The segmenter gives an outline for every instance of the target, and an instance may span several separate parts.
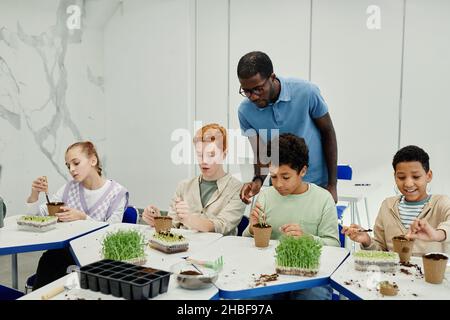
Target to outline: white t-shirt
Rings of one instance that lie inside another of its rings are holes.
[[[84,188],[84,195],[87,207],[90,208],[98,201],[107,190],[111,184],[111,180],[106,180],[105,184],[99,189],[91,190]],[[117,207],[106,221],[111,224],[114,223],[121,223],[123,218],[123,214],[125,209],[126,199],[124,196],[120,201]],[[39,200],[33,203],[26,203],[26,210],[27,214],[34,215],[48,215],[46,203],[40,204]],[[63,197],[64,191],[67,184],[64,184],[50,199],[50,201],[55,202],[61,202]],[[88,214],[86,219],[92,219]]]

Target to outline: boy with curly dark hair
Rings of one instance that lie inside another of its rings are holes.
[[[272,181],[272,186],[264,190],[259,194],[255,205],[250,216],[250,223],[243,235],[252,237],[253,233],[252,225],[258,223],[259,215],[265,214],[267,223],[273,227],[272,239],[277,239],[283,234],[297,236],[309,234],[324,245],[335,246],[340,246],[338,235],[338,226],[336,208],[331,194],[324,189],[312,183],[308,183],[303,180],[308,168],[308,149],[303,138],[287,133],[276,138],[279,146],[272,149],[273,141],[269,144],[268,149],[272,151],[272,161],[269,170]]]
[[[324,245],[340,247],[336,208],[332,195],[325,189],[314,184],[303,181],[308,168],[308,148],[303,139],[289,133],[281,135],[269,144],[268,150],[271,150],[271,161],[269,170],[272,181],[272,186],[261,191],[258,196],[255,206],[252,211],[249,224],[242,236],[253,236],[253,225],[259,222],[259,218],[265,214],[267,224],[272,226],[272,239],[277,239],[282,235],[298,236],[309,235]],[[331,299],[332,289],[328,286],[289,292],[287,299]],[[271,298],[279,299],[278,295]]]
[[[450,230],[450,197],[443,195],[428,195],[427,186],[431,181],[433,175],[430,169],[428,154],[422,149],[416,146],[410,145],[399,150],[393,158],[394,178],[401,195],[384,199],[375,222],[373,239],[366,233],[360,232],[360,226],[354,224],[348,227],[344,227],[342,231],[354,241],[361,243],[362,249],[371,250],[393,250],[392,237],[404,235],[415,240],[412,254],[418,256],[431,252],[444,252],[449,253],[449,243],[448,234]]]

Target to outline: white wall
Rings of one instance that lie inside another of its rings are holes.
[[[416,144],[424,148],[430,154],[430,165],[434,175],[431,185],[431,193],[439,193],[450,194],[450,169],[449,165],[450,155],[449,143],[450,139],[449,121],[450,99],[450,20],[448,16],[450,12],[450,2],[445,0],[422,1],[414,0],[408,0],[406,8],[405,48],[403,84],[403,94],[401,136],[401,146]]]
[[[220,26],[220,32],[215,33],[213,45],[197,46],[197,56],[214,55],[218,49],[214,44],[220,43],[222,48],[228,42],[229,61],[223,61],[223,50],[220,61],[224,63],[214,73],[216,80],[199,85],[196,92],[202,92],[202,99],[213,101],[216,96],[222,97],[227,92],[225,85],[218,95],[214,83],[222,83],[228,76],[228,122],[231,129],[238,128],[237,108],[242,98],[237,93],[239,85],[236,75],[236,68],[239,58],[244,54],[253,50],[265,51],[273,60],[275,73],[309,79],[319,86],[329,106],[329,110],[335,126],[338,142],[338,162],[352,164],[355,180],[368,181],[378,185],[377,191],[369,196],[369,209],[373,222],[381,201],[386,197],[394,194],[392,158],[398,148],[407,144],[418,144],[430,153],[432,167],[436,173],[431,192],[450,194],[449,170],[446,163],[450,153],[445,146],[449,136],[445,123],[449,114],[447,96],[450,72],[448,59],[450,47],[449,27],[450,23],[446,18],[450,4],[446,1],[407,0],[405,9],[403,0],[360,0],[252,1],[198,1],[197,21],[217,17],[220,22],[209,24],[206,30],[198,30],[197,34],[208,33]],[[367,22],[373,12],[365,12],[370,5],[380,7],[381,29],[369,30]],[[440,119],[426,121],[424,107]],[[210,118],[213,111],[209,110],[204,113],[205,118]],[[228,74],[222,71],[226,62],[229,69]],[[405,30],[405,47],[401,46]],[[228,34],[224,25],[228,18]],[[406,30],[402,27],[405,14]],[[218,116],[223,114],[223,110],[217,110]],[[236,167],[231,166],[230,170],[234,172]],[[196,118],[201,119],[198,112]]]
[[[336,132],[338,144],[338,158],[340,163],[350,164],[353,169],[354,179],[379,183],[378,194],[372,196],[369,202],[371,213],[375,213],[383,199],[393,191],[393,184],[391,160],[397,149],[398,133],[402,46],[403,0],[385,0],[381,1],[363,0],[336,1],[330,0],[315,0],[313,4],[312,47],[312,58],[311,69],[312,81],[319,85],[329,108]],[[368,29],[366,24],[367,18],[366,10],[371,4],[381,7],[381,29],[377,30]]]
[[[64,181],[63,153],[68,144],[79,138],[95,140],[104,158],[108,176],[119,181],[130,190],[131,202],[141,207],[150,203],[166,208],[178,181],[196,173],[195,164],[174,165],[169,156],[179,141],[171,141],[171,135],[177,128],[192,133],[195,121],[220,123],[231,129],[238,129],[237,107],[242,98],[238,93],[239,84],[235,73],[239,57],[251,50],[263,50],[271,56],[277,74],[310,79],[319,86],[328,104],[338,137],[339,161],[352,164],[357,180],[367,179],[380,184],[379,192],[368,199],[373,217],[382,199],[393,194],[391,159],[399,145],[417,144],[429,151],[435,176],[431,192],[450,194],[447,143],[449,135],[446,125],[449,84],[450,23],[446,16],[450,5],[446,0],[407,0],[405,9],[403,0],[277,0],[136,0],[112,1],[86,1],[88,22],[83,26],[81,43],[71,36],[63,64],[67,73],[67,90],[60,81],[61,68],[55,69],[54,78],[47,79],[42,59],[34,46],[26,44],[27,37],[18,37],[17,21],[21,24],[26,35],[38,35],[55,25],[58,6],[69,1],[46,0],[41,2],[4,0],[0,4],[0,55],[2,64],[0,82],[0,163],[3,167],[0,183],[0,193],[7,201],[12,213],[20,213],[32,178],[46,173],[55,189]],[[381,10],[381,30],[367,30],[368,5],[378,5]],[[33,130],[47,127],[55,135],[42,139],[27,126],[27,118]],[[59,47],[48,40],[45,55],[50,63]],[[44,105],[51,93],[57,93],[60,99],[37,112],[30,111]],[[48,124],[53,114],[68,121]],[[238,174],[239,166],[229,165],[229,171]],[[52,89],[50,83],[60,84],[60,88]]]
[[[166,209],[174,193],[177,182],[190,176],[193,165],[174,165],[171,160],[171,151],[177,142],[171,142],[171,135],[175,129],[189,130],[193,120],[193,76],[192,33],[191,1],[163,1],[132,0],[124,1],[109,21],[105,30],[104,50],[105,54],[105,85],[107,113],[107,144],[108,164],[110,176],[125,185],[130,192],[130,203],[142,207],[151,203]],[[187,146],[191,148],[190,139]]]
[[[237,109],[243,97],[238,94],[240,84],[237,78],[237,65],[240,58],[248,52],[257,50],[266,52],[271,58],[275,69],[275,73],[286,76],[296,76],[307,79],[309,70],[309,46],[310,0],[284,0],[282,5],[277,0],[250,0],[244,1],[230,0],[230,52],[229,71],[230,103],[229,107],[231,128],[239,128],[239,121],[237,115]]]

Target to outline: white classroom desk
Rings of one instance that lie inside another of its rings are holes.
[[[435,300],[450,300],[450,271],[447,266],[446,279],[440,284],[431,284],[426,282],[420,275],[414,267],[409,267],[399,266],[395,273],[388,273],[368,271],[364,272],[355,270],[353,257],[349,256],[339,268],[335,271],[331,277],[331,286],[349,299],[356,300],[426,300],[430,299]],[[383,296],[376,290],[376,284],[380,281],[396,282],[400,290],[396,296]],[[411,263],[419,265],[423,272],[422,257],[411,257]],[[400,271],[400,269],[404,269],[411,273],[410,275]]]
[[[197,290],[190,290],[179,287],[177,283],[174,275],[171,275],[167,292],[162,294],[158,294],[156,297],[148,299],[151,300],[217,300],[219,297],[217,288],[213,286],[205,289]],[[105,294],[86,289],[81,289],[79,288],[67,290],[51,298],[51,300],[126,300],[121,297],[116,297],[110,294]],[[20,298],[17,300],[41,300],[43,295],[49,292],[55,287],[59,287],[65,284],[71,275],[69,274],[65,276]]]
[[[121,223],[112,225],[77,239],[70,242],[71,249],[76,259],[79,266],[83,266],[97,261],[102,259],[101,254],[101,243],[106,233],[115,231],[132,229],[141,231],[144,235],[147,242],[156,230],[148,225]],[[187,238],[189,242],[189,249],[183,252],[171,254],[164,253],[146,246],[147,261],[144,265],[166,271],[170,271],[170,267],[176,263],[182,261],[182,257],[190,256],[197,251],[212,243],[222,237],[222,234],[216,233],[207,233],[181,229],[170,229],[174,233],[181,234]]]
[[[56,228],[45,232],[34,232],[18,230],[17,220],[21,215],[6,217],[4,223],[4,227],[0,229],[0,255],[12,255],[12,283],[14,288],[18,289],[18,278],[17,255],[19,253],[65,248],[69,246],[69,241],[107,226],[107,222],[100,222],[93,220],[81,220],[70,222],[60,222],[56,224]]]
[[[224,264],[223,270],[219,273],[219,277],[216,284],[219,288],[219,292],[220,298],[229,299],[238,299],[255,297],[263,295],[315,287],[329,284],[329,279],[331,275],[348,255],[349,251],[345,248],[324,246],[321,253],[319,273],[313,277],[307,277],[284,275],[280,275],[277,281],[267,282],[265,286],[255,286],[255,280],[262,274],[272,274],[276,273],[275,262],[275,251],[278,241],[274,240],[270,241],[269,247],[261,249],[254,246],[254,239],[248,237],[226,236],[214,242],[200,251],[192,255],[193,258],[209,260],[213,260],[220,256],[223,256]]]

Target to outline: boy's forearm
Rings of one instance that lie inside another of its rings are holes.
[[[270,159],[267,156],[267,145],[260,140],[259,135],[255,137],[249,138],[249,141],[251,145],[254,156],[254,158],[256,161],[254,164],[254,177],[261,177],[262,181],[261,182],[262,185],[264,181],[267,175],[268,174],[262,174],[262,172],[261,168],[268,167]]]
[[[334,130],[330,130],[324,134],[323,139],[323,145],[325,160],[327,165],[328,173],[328,185],[337,186],[337,143],[336,136]]]
[[[436,233],[435,241],[439,242],[443,242],[447,240],[447,234],[445,230],[443,229],[438,229],[437,228]]]
[[[328,186],[336,186],[337,182],[337,140],[336,135],[332,121],[330,116],[328,112],[320,118],[315,119],[315,123],[321,134],[322,146],[328,171]]]
[[[191,224],[191,229],[195,229],[202,232],[215,232],[215,228],[214,223],[210,220],[206,218],[200,217],[196,217],[194,220],[192,226]]]
[[[441,223],[440,222],[436,228],[436,231],[439,231],[439,234],[442,239],[436,241],[444,242],[448,243],[450,240],[448,236],[450,232],[450,210],[448,209],[444,219]]]
[[[263,184],[267,176],[268,175],[265,175],[261,174],[261,168],[265,166],[263,166],[259,164],[254,164],[254,177],[253,181],[258,180],[255,178],[259,177],[261,181],[261,185]]]

